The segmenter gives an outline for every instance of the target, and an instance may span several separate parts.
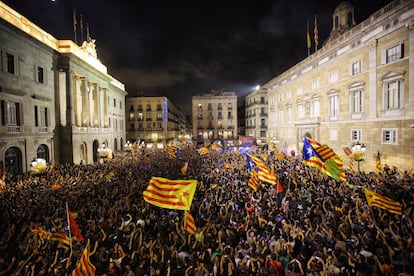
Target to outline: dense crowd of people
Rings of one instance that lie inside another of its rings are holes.
[[[5,186],[0,193],[0,275],[70,275],[78,262],[88,241],[91,245],[90,261],[96,268],[96,275],[287,275],[410,275],[414,257],[413,234],[414,172],[400,172],[398,168],[385,166],[381,172],[363,172],[347,171],[347,182],[337,181],[313,168],[304,166],[298,157],[278,158],[271,154],[261,156],[266,164],[273,167],[284,191],[277,190],[276,186],[261,182],[256,192],[247,184],[250,176],[245,154],[212,151],[202,156],[190,145],[184,145],[175,159],[169,157],[165,150],[114,153],[114,158],[103,164],[84,165],[62,164],[41,175],[26,174],[7,177]],[[190,210],[197,227],[197,234],[190,234],[183,227],[184,211],[156,207],[144,201],[142,195],[152,175],[172,179],[197,179],[198,184]],[[399,215],[368,205],[363,190],[364,186],[403,204],[403,214]],[[33,231],[41,227],[51,232],[62,231],[72,238],[71,245],[41,237]],[[85,240],[79,241],[68,232],[66,203],[76,215],[75,220]],[[188,170],[183,174],[181,168],[188,161]]]

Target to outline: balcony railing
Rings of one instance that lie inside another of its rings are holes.
[[[38,127],[38,133],[47,133],[48,131],[48,127],[46,126],[44,127]]]
[[[21,126],[5,126],[6,133],[21,133],[22,131]]]

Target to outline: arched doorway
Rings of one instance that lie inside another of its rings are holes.
[[[5,153],[5,167],[8,173],[16,174],[20,174],[23,173],[22,166],[22,154],[19,148],[15,147],[10,147]]]
[[[80,163],[83,164],[88,164],[87,150],[87,146],[86,143],[82,143],[80,146],[80,151],[81,157],[80,155],[81,160]]]
[[[98,160],[98,152],[99,144],[98,140],[94,140],[93,143],[93,150],[92,148],[93,156],[93,162],[97,162]]]
[[[47,145],[43,144],[40,144],[37,150],[37,158],[41,158],[45,160],[48,164],[50,162],[49,157],[49,149]]]
[[[115,137],[114,142],[114,151],[118,151],[118,147],[117,140]]]

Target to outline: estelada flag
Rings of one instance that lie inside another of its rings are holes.
[[[259,181],[258,174],[256,170],[257,169],[253,169],[251,174],[252,174],[251,178],[248,181],[248,186],[252,188],[255,191],[257,191],[259,185]]]
[[[185,211],[184,224],[184,229],[191,234],[195,234],[197,230],[194,219],[190,211],[188,210]]]
[[[192,202],[197,185],[197,180],[170,180],[165,178],[157,177],[152,177],[149,182],[149,184],[146,189],[143,193],[143,197],[145,201],[149,203],[162,208],[182,210],[189,210]]]
[[[91,263],[89,258],[90,252],[90,242],[88,238],[88,241],[79,261],[75,268],[72,272],[72,276],[94,276],[96,271],[96,270],[95,266]]]
[[[379,194],[373,191],[366,188],[364,188],[364,192],[369,206],[374,206],[383,209],[387,210],[389,212],[394,213],[400,215],[402,214],[402,204],[389,198]]]

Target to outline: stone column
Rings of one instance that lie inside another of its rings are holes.
[[[73,96],[69,103],[69,105],[71,101],[73,105],[73,110],[72,114],[69,114],[70,118],[73,118],[73,121],[72,121],[75,126],[81,126],[81,119],[80,117],[81,107],[79,103],[80,97],[79,98],[80,93],[79,88],[80,79],[78,75],[73,75],[73,87],[72,85]],[[70,111],[70,107],[68,110]]]
[[[100,122],[99,124],[100,118],[100,112],[99,108],[100,108],[99,102],[100,102],[99,88],[98,84],[94,83],[92,87],[93,97],[94,102],[93,103],[93,127],[100,127]]]
[[[82,77],[81,80],[81,86],[80,88],[82,105],[81,120],[81,126],[86,127],[90,126],[89,125],[89,101],[88,103],[89,97],[89,88],[86,78]]]
[[[409,76],[408,81],[406,78],[405,81],[408,82],[409,92],[408,108],[405,109],[407,113],[414,114],[414,23],[410,23],[408,27],[409,37],[409,54]]]

